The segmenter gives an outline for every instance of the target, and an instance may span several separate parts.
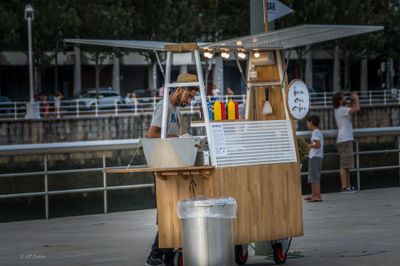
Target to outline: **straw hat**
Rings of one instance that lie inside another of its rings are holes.
[[[183,73],[179,75],[177,79],[177,82],[180,83],[193,82],[197,82],[198,80],[196,75],[187,73]]]

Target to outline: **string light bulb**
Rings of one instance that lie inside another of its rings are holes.
[[[226,58],[224,59],[228,59],[230,56],[229,52],[225,51],[224,51],[222,52],[221,53],[221,57]]]
[[[204,53],[204,57],[208,58],[209,59],[213,58],[212,57],[212,53],[208,51],[205,51]]]
[[[242,59],[245,59],[246,58],[246,54],[243,52],[238,52],[238,57]]]
[[[261,52],[255,51],[253,55],[254,55],[255,58],[259,58],[260,57],[260,53]]]

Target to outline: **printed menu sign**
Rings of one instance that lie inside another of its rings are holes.
[[[227,156],[227,150],[225,140],[225,136],[224,132],[223,125],[222,123],[212,123],[211,126],[211,128],[213,136],[215,151],[216,158],[217,157],[222,157]]]

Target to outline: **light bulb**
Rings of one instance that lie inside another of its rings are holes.
[[[239,58],[244,59],[246,58],[246,54],[242,52],[239,52],[238,55]]]
[[[255,58],[259,58],[260,56],[260,52],[256,51],[255,53],[254,51],[254,56]]]
[[[222,51],[221,56],[226,59],[229,58],[230,54],[229,56],[229,52],[223,52]]]
[[[207,51],[205,52],[204,53],[204,57],[208,58],[208,59],[212,58],[212,53]]]

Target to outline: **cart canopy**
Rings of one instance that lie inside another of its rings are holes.
[[[273,31],[246,36],[231,39],[212,43],[197,43],[200,49],[234,49],[251,50],[256,49],[269,50],[273,50],[277,49],[281,50],[294,48],[353,36],[383,30],[384,26],[350,25],[302,25],[291,27]],[[175,43],[156,41],[124,40],[79,39],[65,39],[65,42],[86,45],[94,45],[114,47],[125,48],[138,50],[165,51],[165,45]]]

